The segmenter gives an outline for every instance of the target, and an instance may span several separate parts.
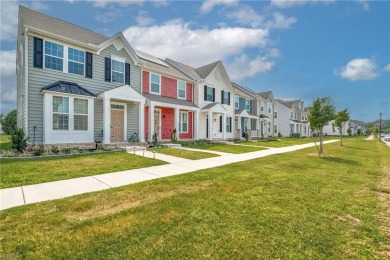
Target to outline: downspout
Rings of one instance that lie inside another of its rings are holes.
[[[25,40],[25,44],[24,48],[25,54],[24,52],[25,58],[24,57],[25,65],[25,78],[25,94],[24,92],[25,98],[25,106],[26,110],[25,119],[25,130],[28,136],[28,66],[29,62],[28,57],[29,48],[28,43],[28,28],[25,28],[24,34]]]
[[[275,111],[274,108],[275,110],[275,105],[276,104],[272,103],[272,136],[275,136],[274,129],[274,124],[275,126],[274,121],[275,117],[274,116]]]

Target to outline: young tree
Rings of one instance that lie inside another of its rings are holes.
[[[7,115],[1,119],[2,128],[5,134],[7,135],[11,135],[17,127],[17,112],[14,108],[14,110],[10,111]]]
[[[357,132],[358,137],[359,137],[361,133],[361,129],[359,128],[358,127]]]
[[[349,128],[347,130],[348,135],[351,136],[352,134],[352,130],[353,129]]]
[[[330,121],[334,119],[335,115],[335,106],[332,100],[328,97],[324,97],[322,98],[317,98],[313,103],[310,109],[309,110],[309,115],[308,120],[312,129],[313,130],[317,130],[319,135],[320,141],[320,146],[318,151],[320,156],[324,155],[323,154],[323,127],[329,123]]]
[[[343,146],[343,132],[345,123],[350,119],[349,113],[347,109],[340,111],[336,114],[335,119],[334,125],[338,128],[340,135],[340,145]]]

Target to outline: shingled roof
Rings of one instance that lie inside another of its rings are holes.
[[[176,105],[185,106],[189,107],[198,108],[198,106],[191,102],[186,100],[179,99],[161,96],[160,95],[148,94],[144,94],[142,95],[151,101],[166,103]]]
[[[19,6],[19,10],[21,21],[23,25],[50,33],[56,35],[77,41],[86,44],[92,44],[97,45],[103,42],[110,37],[94,32],[90,30],[56,18],[47,15],[27,8],[23,6]]]
[[[268,99],[272,92],[273,91],[268,91],[264,92],[261,92],[257,94],[259,95],[265,99]]]
[[[211,63],[195,69],[195,70],[200,77],[204,79],[208,76],[221,61],[218,61]]]

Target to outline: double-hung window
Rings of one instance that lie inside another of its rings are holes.
[[[182,81],[178,81],[178,98],[183,99],[187,98],[186,97],[186,82]]]
[[[222,104],[228,104],[229,106],[230,102],[229,97],[229,92],[227,91],[222,91]]]
[[[270,113],[271,115],[272,111],[272,103],[271,102],[267,102],[268,113]]]
[[[250,119],[251,121],[250,120],[251,125],[251,130],[257,130],[257,119],[252,118]]]
[[[274,133],[277,134],[278,132],[278,130],[277,125],[274,125]]]
[[[84,51],[82,51],[72,48],[69,47],[68,50],[68,73],[80,75],[84,76],[84,71],[85,63],[84,58],[85,60],[85,55]]]
[[[260,111],[264,112],[264,109],[265,103],[266,102],[262,101],[260,103]]]
[[[188,112],[180,112],[179,117],[179,132],[182,133],[187,133],[188,131]]]
[[[112,82],[124,83],[125,64],[126,63],[116,60],[112,59],[111,61],[112,63]]]
[[[290,117],[292,119],[294,115],[294,113],[292,111]]]
[[[48,41],[45,41],[45,68],[54,70],[63,71],[64,47],[64,46],[59,44]]]
[[[231,132],[232,117],[226,117],[226,132]]]
[[[274,118],[277,119],[278,117],[278,112],[276,110],[274,113]]]
[[[53,96],[53,104],[52,102],[53,108],[53,130],[69,130],[69,97],[55,96]]]
[[[235,109],[239,109],[239,97],[237,96],[235,96]]]
[[[207,87],[207,93],[206,100],[209,101],[213,101],[214,99],[214,92],[212,87]]]
[[[74,98],[74,130],[88,130],[88,101],[89,100],[85,99]]]
[[[271,133],[271,122],[268,122],[267,132],[270,133]]]
[[[245,100],[245,105],[246,103],[245,107],[247,111],[250,111],[250,101],[249,100]]]
[[[160,94],[161,84],[161,79],[160,75],[152,73],[151,72],[150,79],[150,92],[156,94]]]

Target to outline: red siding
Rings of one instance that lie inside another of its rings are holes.
[[[166,97],[177,98],[177,80],[163,76],[161,76],[162,89],[161,95]]]
[[[186,86],[186,99],[189,101],[193,102],[193,85],[191,83],[187,83]]]
[[[142,92],[145,93],[149,93],[149,82],[150,78],[149,73],[148,71],[143,71],[142,86],[143,84],[142,88]]]
[[[180,139],[192,139],[193,137],[193,112],[188,112],[188,133],[180,133],[179,136]]]

